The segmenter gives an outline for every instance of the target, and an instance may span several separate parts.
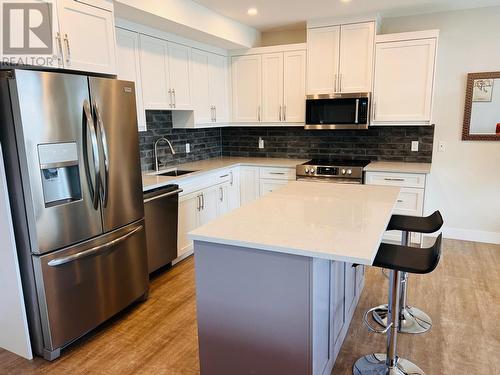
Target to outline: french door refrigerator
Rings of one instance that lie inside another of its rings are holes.
[[[34,352],[50,361],[60,356],[61,349],[91,330],[135,301],[148,297],[148,276],[141,178],[134,84],[126,81],[69,74],[16,69],[0,72],[0,132],[5,161],[24,291],[29,319],[30,333]]]

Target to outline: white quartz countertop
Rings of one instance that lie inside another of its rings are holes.
[[[152,171],[143,172],[142,177],[143,187],[143,191],[147,191],[170,184],[176,183],[182,180],[201,175],[208,172],[213,172],[217,170],[241,165],[265,167],[283,167],[294,168],[298,165],[304,163],[311,159],[266,158],[252,157],[220,157],[176,165],[164,168],[163,172],[176,168],[182,170],[192,170],[196,172],[180,176],[173,177],[154,175]]]
[[[431,170],[431,163],[421,163],[399,162],[392,162],[376,161],[372,161],[369,165],[364,168],[365,171],[370,172],[387,172],[408,173],[429,174]]]
[[[225,215],[189,233],[189,239],[252,248],[262,250],[368,265],[372,264],[398,198],[400,188],[389,186],[335,184],[295,181],[263,197]]]

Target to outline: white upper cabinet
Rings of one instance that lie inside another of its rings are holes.
[[[434,78],[437,40],[437,36],[429,38],[416,38],[412,40],[403,40],[414,33],[408,33],[400,36],[382,35],[381,42],[377,41],[376,48],[374,85],[374,93],[372,105],[372,125],[402,125],[407,124],[426,125],[431,123]],[[391,40],[392,36],[400,40]],[[424,32],[418,32],[420,36]]]
[[[139,131],[146,131],[146,120],[142,97],[142,91],[140,65],[140,57],[139,34],[125,29],[116,28],[117,50],[117,79],[132,81],[135,83],[135,87],[137,114],[137,118]]]
[[[375,26],[373,22],[368,22],[358,24],[342,25],[341,30],[340,49],[339,86],[340,92],[370,92],[372,87],[373,61]]]
[[[232,58],[232,103],[233,121],[238,122],[259,122],[261,119],[261,84],[262,80],[261,55],[250,55],[248,56],[236,56]]]
[[[264,122],[281,122],[283,114],[283,53],[262,54],[262,102],[261,106],[262,110],[261,120]]]
[[[300,51],[284,52],[283,95],[283,110],[282,121],[287,122],[295,122],[299,123],[305,121],[305,99],[306,91],[305,87],[306,83],[306,51]]]
[[[375,31],[375,22],[365,22],[344,25],[313,28],[308,29],[307,38],[308,67],[307,72],[307,93],[311,95],[318,94],[363,92],[371,92],[373,68],[373,50]]]
[[[192,109],[190,81],[190,60],[191,48],[177,43],[168,42],[168,57],[169,79],[169,88],[171,91],[172,109]]]
[[[307,32],[307,94],[321,94],[337,92],[337,79],[339,63],[340,39],[340,26],[327,27],[308,29]]]
[[[192,92],[194,115],[194,124],[204,124],[213,122],[213,104],[211,104],[210,87],[210,67],[209,63],[210,53],[201,50],[193,49],[191,55],[191,72]]]
[[[168,85],[168,65],[167,55],[168,51],[167,42],[164,40],[140,34],[140,57],[143,98],[144,109],[171,109],[172,103],[172,99]]]
[[[210,97],[213,104],[213,118],[215,123],[226,123],[229,121],[228,90],[228,69],[227,58],[223,56],[211,53],[209,55],[209,69]]]
[[[59,15],[60,31],[60,39],[56,42],[61,44],[64,66],[67,69],[112,74],[116,74],[115,36],[114,17],[111,11],[71,0],[57,0],[57,7]]]

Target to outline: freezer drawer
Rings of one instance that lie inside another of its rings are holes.
[[[53,351],[64,346],[88,332],[136,300],[148,291],[147,253],[146,255],[144,221],[143,220],[73,247],[42,256],[33,256],[35,268],[37,289],[43,328],[44,346],[46,350]]]

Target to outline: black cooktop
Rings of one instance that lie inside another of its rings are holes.
[[[305,165],[326,166],[355,167],[363,167],[367,166],[370,162],[369,160],[353,160],[333,159],[314,159],[302,164]]]

